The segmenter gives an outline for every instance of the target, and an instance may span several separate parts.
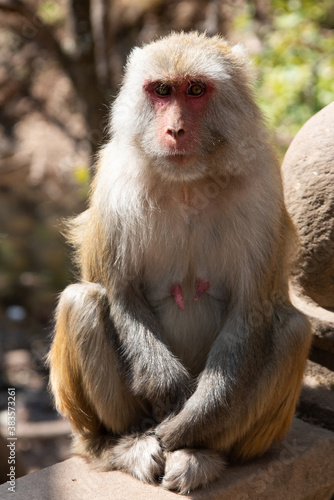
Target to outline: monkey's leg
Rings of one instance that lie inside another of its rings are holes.
[[[268,449],[272,442],[281,439],[290,426],[299,392],[310,341],[309,327],[305,317],[289,304],[275,311],[270,322],[266,324],[237,323],[234,318],[230,318],[230,323],[225,325],[209,356],[206,367],[201,376],[196,390],[176,416],[164,422],[157,427],[156,432],[168,450],[179,450],[183,448],[207,448],[234,458],[243,459],[262,454]],[[197,470],[207,462],[203,456],[199,459],[193,454],[195,458],[183,463],[170,461],[169,476],[176,479],[171,482],[172,489],[183,490],[197,488],[197,483],[193,478]],[[230,332],[234,332],[240,338],[231,339]],[[214,471],[214,460],[210,458],[211,464]],[[204,473],[202,485],[206,484]],[[219,468],[215,476],[219,478]],[[210,471],[210,465],[206,467]],[[166,479],[166,485],[170,487]]]
[[[122,438],[118,444],[117,436],[130,431],[133,426],[139,427],[147,415],[147,411],[143,402],[131,393],[124,383],[113,340],[113,326],[109,318],[109,307],[104,288],[96,284],[84,283],[69,286],[61,295],[57,312],[56,333],[49,356],[50,370],[50,382],[59,411],[68,416],[76,434],[74,450],[78,453],[99,458],[99,464],[107,469],[123,469],[147,482],[154,482],[155,478],[161,474],[163,467],[163,453],[156,438],[144,433],[140,436],[128,436],[126,443]]]
[[[272,443],[281,441],[287,432],[291,425],[299,395],[307,357],[311,342],[310,327],[305,316],[298,311],[291,307],[289,315],[282,311],[277,312],[278,321],[272,325],[276,354],[272,360],[272,364],[269,382],[267,387],[263,386],[263,395],[259,392],[257,396],[257,403],[255,407],[250,407],[251,411],[255,411],[250,427],[235,441],[230,450],[228,457],[232,460],[242,461],[255,456],[260,456],[268,450]],[[223,445],[224,439],[218,440],[218,446]]]
[[[133,425],[137,423],[139,418],[145,414],[143,405],[140,400],[132,395],[126,387],[121,374],[121,368],[116,354],[116,350],[113,339],[113,328],[108,316],[108,304],[104,288],[98,284],[85,283],[72,285],[65,289],[61,296],[57,311],[56,332],[49,356],[50,364],[50,381],[58,410],[68,416],[74,428],[81,432],[86,429],[92,433],[98,433],[102,426],[115,434],[124,433]]]

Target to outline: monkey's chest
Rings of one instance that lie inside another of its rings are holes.
[[[186,240],[171,237],[169,242],[156,242],[144,252],[144,262],[143,283],[147,298],[153,306],[166,302],[171,302],[182,311],[186,310],[186,304],[203,302],[202,298],[207,295],[219,301],[224,301],[226,297],[223,282],[223,270],[220,263],[221,257],[221,250],[216,251],[213,245],[206,245],[206,238],[199,241],[190,238]]]
[[[157,317],[163,329],[166,339],[172,350],[194,374],[198,374],[203,368],[210,348],[222,326],[225,320],[228,293],[224,286],[222,272],[218,272],[217,257],[214,246],[210,250],[210,256],[203,240],[199,242],[179,240],[175,239],[164,245],[157,245],[154,252],[150,252],[147,256],[143,282],[146,299]]]

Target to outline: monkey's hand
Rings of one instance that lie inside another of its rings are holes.
[[[206,416],[202,412],[204,408],[199,408],[191,397],[185,404],[182,410],[177,414],[171,418],[167,418],[157,426],[155,433],[159,439],[164,449],[171,451],[187,447],[191,448],[205,444],[208,432],[211,428]]]
[[[151,403],[158,420],[169,414],[177,412],[188,398],[191,394],[192,383],[188,372],[179,360],[173,356],[166,346],[160,344],[158,352],[152,349],[151,353],[146,353],[142,352],[141,360],[137,359],[132,364],[129,380],[131,390],[134,394],[143,398]]]

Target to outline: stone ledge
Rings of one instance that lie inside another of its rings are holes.
[[[222,475],[222,479],[215,483],[211,488],[193,493],[186,497],[195,500],[267,500],[329,500],[334,492],[334,433],[316,427],[295,419],[291,430],[286,438],[281,444],[274,447],[266,456],[241,466],[228,467]],[[94,498],[101,500],[177,500],[183,496],[156,487],[144,484],[122,472],[100,472],[93,470],[81,458],[76,457],[16,480],[15,500],[90,500]],[[14,498],[6,483],[0,486],[0,499],[5,500]]]
[[[308,361],[306,366],[301,393],[298,405],[298,416],[306,421],[320,426],[332,431],[334,431],[334,373],[321,365]]]
[[[333,371],[334,371],[334,311],[322,308],[309,298],[302,293],[299,287],[293,284],[290,284],[290,293],[293,304],[308,316],[311,323],[313,334],[313,339],[312,346],[309,358],[313,361],[322,365]]]

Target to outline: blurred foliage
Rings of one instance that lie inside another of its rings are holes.
[[[298,131],[303,124],[314,114],[334,100],[334,5],[332,0],[322,0],[315,2],[308,0],[291,0],[287,2],[280,0],[273,0],[271,4],[273,9],[271,22],[257,30],[263,45],[261,51],[255,55],[253,60],[258,72],[257,89],[258,102],[268,119],[269,125],[286,148],[290,140]],[[254,4],[248,3],[245,11],[235,19],[234,24],[236,30],[248,31],[254,29]]]
[[[46,0],[40,2],[37,9],[37,13],[44,23],[51,26],[56,25],[64,21],[66,17],[66,11],[65,6],[56,1],[52,0]]]
[[[84,200],[88,198],[89,190],[90,186],[91,174],[90,170],[89,165],[85,164],[87,165],[81,164],[83,165],[77,165],[74,169],[74,178],[78,186],[78,194],[80,198]]]

